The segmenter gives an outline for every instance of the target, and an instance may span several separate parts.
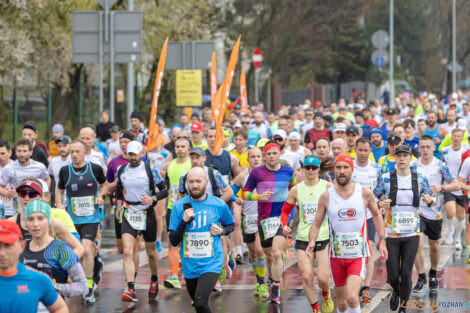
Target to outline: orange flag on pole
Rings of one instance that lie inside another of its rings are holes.
[[[215,121],[216,119],[215,113],[216,107],[215,102],[215,98],[217,91],[217,81],[216,68],[216,64],[215,51],[213,51],[211,59],[210,81],[211,104],[211,109],[212,115],[211,121]]]
[[[245,73],[243,68],[243,66],[241,70],[240,83],[240,87],[241,107],[241,113],[244,114],[248,114],[247,92],[246,86],[246,82]]]
[[[164,70],[167,48],[168,36],[165,41],[163,46],[158,64],[155,83],[152,104],[149,126],[149,129],[147,145],[147,152],[158,146],[165,142],[159,132],[159,130],[156,119],[157,119],[158,99],[161,87],[162,79]]]
[[[227,101],[230,91],[232,81],[237,60],[240,45],[241,35],[240,35],[237,40],[232,51],[231,56],[227,68],[224,81],[219,88],[217,92],[216,99],[216,104],[218,107],[218,115],[216,121],[216,130],[215,143],[214,148],[212,152],[213,155],[221,148],[224,140],[224,136],[222,132],[222,124],[226,107]]]

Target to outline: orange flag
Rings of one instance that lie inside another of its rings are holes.
[[[157,117],[158,99],[161,87],[162,79],[164,70],[167,48],[168,36],[165,41],[163,46],[158,64],[152,104],[149,126],[149,129],[147,145],[147,152],[158,146],[165,142],[160,134],[158,126],[156,121]]]
[[[216,105],[218,105],[218,115],[216,121],[216,130],[215,143],[214,148],[212,152],[213,155],[221,148],[224,140],[224,136],[222,132],[222,124],[226,107],[227,101],[230,91],[232,81],[237,60],[240,45],[241,35],[238,38],[238,39],[233,48],[229,62],[227,68],[224,81],[219,88],[216,95]]]
[[[217,90],[217,85],[216,66],[215,51],[213,51],[211,59],[210,81],[211,104],[212,120],[213,121],[217,120],[216,119],[215,113],[216,107],[215,102],[215,98]]]
[[[241,107],[241,113],[244,114],[248,114],[247,92],[246,86],[246,82],[245,73],[243,68],[243,66],[241,70],[240,83],[240,87]]]

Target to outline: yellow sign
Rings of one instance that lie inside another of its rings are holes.
[[[176,105],[181,107],[192,106],[202,106],[202,70],[176,70]]]

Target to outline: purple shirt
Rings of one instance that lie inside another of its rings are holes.
[[[108,169],[106,177],[108,182],[114,182],[117,178],[117,170],[119,166],[129,163],[129,161],[125,159],[121,156],[115,157],[117,158],[112,159],[108,165]]]

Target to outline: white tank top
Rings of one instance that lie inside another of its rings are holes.
[[[361,257],[367,257],[371,255],[368,243],[368,238],[366,218],[366,207],[363,200],[362,191],[362,186],[356,183],[354,190],[351,196],[345,199],[338,194],[333,185],[328,189],[329,197],[329,201],[327,213],[330,226],[330,257],[337,258],[344,258],[349,259]]]

